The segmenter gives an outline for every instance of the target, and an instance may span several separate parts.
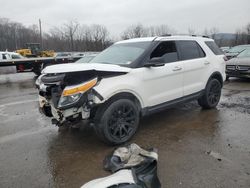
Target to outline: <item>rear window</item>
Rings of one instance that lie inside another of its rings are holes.
[[[214,41],[206,41],[205,43],[215,55],[222,55],[223,53],[223,51],[218,47]]]
[[[204,52],[196,41],[177,41],[177,44],[179,48],[180,54],[181,61],[182,60],[187,60],[192,59],[201,58],[206,56]]]

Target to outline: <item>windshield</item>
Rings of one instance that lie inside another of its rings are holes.
[[[250,57],[250,48],[248,49],[246,49],[237,56],[238,57]]]
[[[13,59],[19,59],[23,58],[21,55],[17,54],[12,54],[11,57]]]
[[[233,47],[227,51],[230,53],[239,53],[246,49],[247,48],[249,48],[250,50],[250,46],[237,46]]]
[[[89,60],[91,60],[96,56],[85,56],[75,62],[76,63],[87,63],[91,61]]]
[[[151,43],[151,42],[132,42],[130,43],[121,43],[115,44],[105,50],[99,54],[94,58],[89,62],[91,63],[96,63],[115,64],[129,64],[136,60],[147,48]]]

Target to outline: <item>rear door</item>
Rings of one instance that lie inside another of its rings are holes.
[[[207,70],[210,64],[210,62],[206,60],[206,55],[205,53],[197,42],[193,40],[181,40],[183,41],[178,41],[176,42],[179,53],[179,56],[183,63],[183,95],[186,96],[200,91],[205,88],[204,87],[204,83],[205,79],[207,76]]]
[[[153,51],[150,55],[150,59],[158,57],[164,57],[164,65],[157,67],[143,67],[143,88],[146,94],[145,99],[147,102],[147,106],[152,106],[166,102],[183,96],[183,88],[182,90],[183,82],[183,66],[181,61],[179,61],[177,50],[176,46],[175,41],[162,41]]]

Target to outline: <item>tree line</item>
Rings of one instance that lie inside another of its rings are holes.
[[[15,22],[5,18],[0,18],[0,50],[3,51],[7,50],[12,51],[22,48],[25,48],[26,43],[42,43],[43,49],[59,51],[100,51],[111,45],[114,41],[112,39],[108,30],[105,26],[97,24],[89,25],[80,24],[76,21],[70,21],[58,27],[53,27],[47,32],[42,32],[42,39],[41,41],[39,29],[37,25],[25,26],[21,23]],[[250,44],[250,23],[241,29],[237,29],[232,38],[228,39],[216,37],[219,32],[219,30],[215,27],[209,29],[205,29],[201,34],[197,32],[192,28],[188,28],[187,33],[190,35],[204,35],[209,36],[214,39],[219,46],[232,46],[242,44]],[[120,39],[127,39],[141,37],[160,36],[170,34],[177,34],[176,30],[167,25],[147,26],[137,23],[139,24],[132,25],[126,28],[120,35]]]
[[[75,21],[71,21],[66,23],[59,27],[53,27],[47,32],[42,32],[42,39],[41,41],[40,33],[39,29],[37,25],[32,25],[28,27],[20,23],[11,21],[5,18],[0,18],[0,50],[3,51],[7,50],[12,51],[23,48],[25,48],[27,43],[42,43],[43,49],[59,51],[100,51],[104,49],[112,43],[109,37],[109,33],[106,27],[102,25],[95,24],[91,25],[82,25]]]

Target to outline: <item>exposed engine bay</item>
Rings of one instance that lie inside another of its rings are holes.
[[[103,102],[103,97],[93,88],[101,82],[101,80],[109,77],[118,76],[126,73],[125,72],[109,71],[98,71],[91,69],[93,70],[88,70],[72,72],[52,73],[43,74],[38,78],[36,82],[36,86],[39,90],[39,97],[40,109],[42,113],[49,117],[53,117],[52,124],[55,124],[59,126],[63,125],[65,123],[76,123],[82,120],[90,119],[94,114],[95,109],[99,104]]]

